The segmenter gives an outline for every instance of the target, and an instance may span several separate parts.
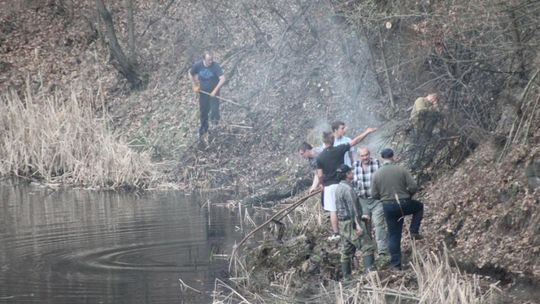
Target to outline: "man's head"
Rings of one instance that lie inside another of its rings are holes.
[[[381,158],[385,160],[393,160],[394,155],[394,151],[390,148],[386,148],[381,151]]]
[[[426,96],[426,98],[432,105],[436,106],[438,103],[439,99],[439,95],[436,93],[431,93]]]
[[[326,147],[332,147],[334,143],[334,134],[331,132],[323,132],[323,139],[322,137],[323,142]]]
[[[304,159],[312,158],[312,153],[311,153],[313,148],[309,143],[305,142],[303,142],[299,147],[298,151],[301,157],[306,158]]]
[[[342,121],[336,121],[331,124],[332,130],[336,138],[340,138],[345,135],[346,127],[344,122]]]
[[[370,153],[369,149],[365,147],[361,147],[358,154],[361,161],[361,163],[366,165],[369,164],[370,158]]]
[[[348,166],[344,164],[341,164],[336,171],[338,179],[341,181],[342,180],[352,181],[353,179],[353,174],[352,169]]]
[[[204,53],[203,51],[203,62],[204,66],[208,67],[212,65],[213,61],[213,55],[209,51],[205,51]]]

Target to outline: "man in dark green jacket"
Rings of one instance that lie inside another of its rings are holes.
[[[412,195],[416,193],[418,189],[417,185],[409,171],[402,167],[394,164],[394,153],[392,149],[387,148],[381,151],[381,156],[383,160],[383,166],[375,173],[372,183],[372,198],[380,200],[383,204],[383,209],[388,228],[388,235],[389,249],[391,257],[391,267],[395,269],[401,269],[401,252],[400,248],[403,226],[404,216],[412,214],[412,220],[409,230],[412,239],[421,239],[419,231],[423,215],[423,203],[412,199]]]

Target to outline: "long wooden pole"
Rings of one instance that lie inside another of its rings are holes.
[[[245,241],[273,220],[280,216],[285,216],[303,203],[308,199],[322,192],[322,190],[318,190],[305,196],[301,198],[290,206],[278,212],[262,224],[260,225],[243,238],[234,248],[233,251],[232,256],[234,256],[238,248],[240,248],[245,242]]]
[[[239,103],[229,99],[224,98],[220,96],[213,96],[216,98],[220,100],[234,104],[234,105],[248,109],[249,109],[249,107],[245,105]],[[206,95],[210,95],[212,94],[206,91],[200,90],[198,91],[201,93]]]

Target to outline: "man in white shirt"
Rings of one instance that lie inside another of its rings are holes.
[[[349,137],[345,136],[346,130],[346,126],[344,122],[342,121],[336,121],[331,124],[332,130],[334,137],[334,146],[338,146],[339,145],[348,143],[351,139]],[[354,150],[351,146],[351,150],[346,153],[344,157],[344,164],[350,167],[352,167],[353,161],[353,156]]]

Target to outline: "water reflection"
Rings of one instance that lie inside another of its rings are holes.
[[[23,185],[0,185],[0,298],[0,302],[19,303],[209,303],[215,277],[222,277],[227,266],[226,261],[212,259],[212,253],[230,252],[231,245],[239,236],[233,231],[239,219],[234,213],[223,207],[202,208],[198,202],[208,200],[219,201],[218,198],[187,196],[177,192],[151,193],[140,196],[132,194],[120,194],[112,192],[68,191],[54,191]],[[180,291],[179,277],[190,286],[202,291],[202,295]]]

